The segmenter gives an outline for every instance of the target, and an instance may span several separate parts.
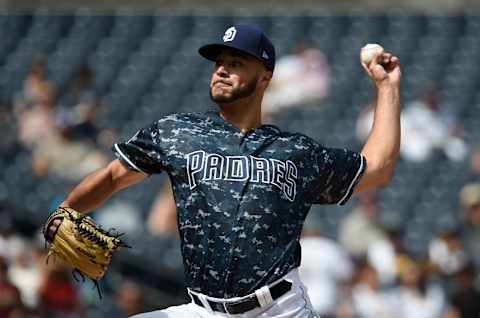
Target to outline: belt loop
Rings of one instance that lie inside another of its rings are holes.
[[[256,290],[255,293],[259,302],[260,306],[261,307],[265,307],[269,305],[273,302],[273,298],[272,297],[268,286],[265,286],[261,288]]]
[[[200,300],[204,306],[205,309],[211,314],[213,314],[213,310],[210,305],[205,295],[199,293],[197,296]]]
[[[206,300],[206,296],[200,293],[197,293],[193,291],[189,288],[187,288],[187,291],[192,300],[192,301],[195,305],[199,305],[195,302],[194,297],[194,296],[198,298],[198,300],[202,303],[204,308],[210,313],[213,313],[213,310],[210,305],[207,299]]]
[[[191,290],[189,289],[191,288],[187,288],[187,292],[192,301],[193,303],[194,301]]]

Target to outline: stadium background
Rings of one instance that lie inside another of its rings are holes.
[[[330,68],[330,86],[328,95],[321,101],[282,111],[275,119],[282,128],[307,134],[329,146],[345,146],[359,150],[361,145],[355,135],[357,117],[373,97],[374,90],[358,63],[358,49],[367,42],[380,43],[400,58],[403,71],[402,104],[417,99],[434,83],[439,90],[439,104],[451,110],[462,129],[462,136],[469,148],[468,156],[454,162],[436,151],[428,161],[416,162],[401,159],[391,185],[379,193],[379,220],[393,220],[401,232],[401,241],[405,252],[411,259],[424,262],[428,257],[428,246],[441,230],[453,228],[461,235],[467,231],[458,194],[467,182],[479,180],[470,166],[470,157],[478,143],[480,106],[479,82],[480,18],[473,9],[474,1],[407,1],[392,8],[389,1],[320,2],[300,1],[294,11],[286,1],[264,3],[242,2],[239,8],[231,8],[222,1],[142,2],[133,7],[130,3],[108,2],[82,3],[82,9],[74,9],[76,5],[46,1],[1,1],[0,21],[0,127],[2,134],[0,145],[0,258],[11,268],[17,266],[14,255],[28,253],[25,273],[41,276],[38,263],[43,261],[39,228],[48,213],[77,181],[79,176],[67,178],[36,165],[34,158],[35,146],[26,146],[19,135],[20,117],[15,106],[22,103],[22,92],[27,74],[38,60],[45,62],[45,78],[56,86],[56,95],[51,105],[57,127],[69,127],[67,109],[79,65],[87,65],[94,75],[91,88],[99,109],[88,123],[94,130],[86,132],[95,150],[112,160],[108,145],[115,140],[127,138],[153,119],[172,112],[205,110],[211,104],[208,97],[208,82],[212,66],[197,55],[197,47],[235,22],[254,22],[263,27],[276,45],[278,57],[289,54],[302,42],[322,51]],[[126,300],[118,295],[118,290],[141,291],[143,302],[142,311],[184,302],[183,270],[176,236],[149,234],[143,222],[128,233],[128,242],[135,248],[119,253],[102,284],[105,298],[100,302],[90,284],[72,283],[77,293],[75,298],[82,309],[50,309],[56,306],[45,299],[59,299],[61,295],[47,297],[32,309],[24,302],[25,311],[18,310],[19,317],[119,317],[118,303]],[[156,197],[165,183],[165,176],[157,176],[117,195],[109,201],[112,206],[116,202],[125,210],[138,211],[141,221],[145,221]],[[355,199],[344,207],[313,207],[308,228],[318,229],[326,238],[337,239],[339,225],[355,206]],[[447,298],[455,276],[437,273],[430,278],[444,287]],[[468,258],[480,265],[478,256],[467,251]]]

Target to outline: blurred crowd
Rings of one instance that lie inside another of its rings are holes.
[[[308,288],[314,307],[323,318],[336,317],[450,318],[467,317],[480,317],[480,150],[471,150],[462,137],[462,128],[454,114],[440,105],[437,89],[433,83],[420,98],[407,102],[402,111],[402,161],[423,162],[440,152],[449,160],[459,162],[470,156],[472,169],[471,181],[463,187],[458,196],[460,221],[439,227],[422,257],[409,253],[403,245],[403,225],[400,216],[384,219],[379,203],[381,196],[374,192],[360,196],[349,213],[340,223],[336,240],[321,233],[313,218],[306,223],[302,242],[302,261],[301,274]],[[32,170],[37,177],[53,176],[75,183],[88,173],[102,166],[112,158],[109,150],[117,134],[101,126],[97,119],[104,108],[94,89],[95,73],[86,65],[79,65],[70,83],[63,88],[66,92],[59,99],[58,84],[46,79],[46,60],[38,59],[33,64],[13,102],[13,112],[0,111],[0,126],[7,126],[16,132],[0,139],[0,148],[3,153],[25,152],[31,156]],[[51,259],[47,266],[43,239],[38,235],[22,235],[8,209],[2,209],[0,215],[0,318],[22,318],[125,317],[143,311],[145,291],[138,283],[123,277],[107,286],[107,296],[101,304],[102,311],[91,310],[98,301],[90,285],[76,283],[70,269],[57,260]],[[323,101],[328,97],[331,78],[328,61],[320,50],[301,44],[289,55],[279,58],[271,87],[265,99],[265,120],[273,122],[287,109],[301,109],[306,103],[324,107]],[[145,219],[140,219],[138,208],[124,201],[105,208],[99,216],[99,222],[107,226],[114,225],[129,233],[148,229],[150,235],[177,240],[176,207],[168,181],[159,191]],[[372,123],[374,103],[370,103],[358,116],[357,135],[359,141],[366,140]]]
[[[314,222],[306,225],[302,242],[302,259],[301,274],[308,288],[315,309],[324,317],[422,317],[449,317],[480,317],[480,277],[479,273],[480,263],[479,251],[480,241],[480,183],[474,182],[465,185],[459,195],[461,223],[444,224],[436,229],[436,234],[429,243],[424,255],[414,255],[405,248],[402,238],[403,223],[400,218],[381,218],[377,193],[371,192],[361,196],[353,209],[342,221],[338,230],[338,241],[323,236]]]
[[[90,172],[102,166],[108,161],[103,151],[109,146],[105,143],[110,141],[101,139],[107,132],[101,132],[95,122],[95,116],[101,109],[98,99],[93,89],[94,73],[85,65],[79,65],[65,95],[59,100],[56,84],[46,78],[46,61],[39,59],[32,66],[24,81],[23,89],[16,96],[14,102],[14,114],[17,124],[17,133],[19,146],[32,153],[33,170],[39,177],[48,174],[69,180],[77,181]],[[70,169],[73,165],[76,169]]]
[[[26,153],[31,164],[27,169],[32,173],[28,178],[42,178],[48,176],[65,180],[70,184],[76,183],[87,174],[101,167],[108,162],[110,156],[108,152],[115,136],[113,132],[102,128],[96,123],[96,116],[103,109],[94,90],[94,72],[86,65],[79,65],[60,99],[57,84],[46,78],[47,60],[40,58],[33,62],[30,70],[25,78],[22,90],[17,93],[10,108],[2,108],[0,112],[0,125],[6,133],[0,145],[2,157],[18,153]],[[107,292],[108,297],[102,303],[102,315],[92,314],[92,309],[97,301],[96,291],[76,282],[72,270],[58,259],[52,258],[47,259],[45,247],[39,229],[34,233],[23,233],[14,216],[16,209],[7,205],[0,210],[0,318],[12,318],[57,317],[61,318],[88,317],[127,317],[143,310],[143,294],[137,283],[124,279],[115,283],[118,292]],[[51,198],[53,206],[57,202],[60,198]]]
[[[402,110],[401,117],[401,157],[405,160],[411,162],[424,162],[430,159],[436,152],[440,152],[449,160],[459,162],[463,161],[466,157],[468,153],[468,146],[463,139],[463,130],[461,125],[456,118],[455,110],[444,107],[440,102],[439,98],[440,92],[433,82],[427,88],[424,93],[420,98],[408,101]],[[373,122],[373,116],[374,102],[372,101],[361,113],[357,121],[357,125],[356,129],[358,141],[366,141]]]

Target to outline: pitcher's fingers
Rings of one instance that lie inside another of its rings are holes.
[[[62,222],[62,220],[60,219],[54,219],[51,223],[48,229],[48,234],[49,241],[53,240],[54,237],[58,229]]]
[[[361,64],[364,69],[371,78],[372,74],[369,68],[366,64],[362,62]]]
[[[382,57],[382,64],[386,64],[390,63],[392,56],[392,54],[388,53],[384,53]]]
[[[388,62],[388,68],[392,70],[399,65],[399,59],[397,57],[393,56],[392,55],[392,59],[391,57],[389,64]]]
[[[53,225],[52,224],[49,228],[47,235],[47,239],[48,241],[52,241],[56,233],[57,229],[57,227]]]
[[[385,65],[385,66],[388,71],[392,71],[393,70],[399,66],[399,59],[397,57],[393,56],[392,57],[389,63]]]

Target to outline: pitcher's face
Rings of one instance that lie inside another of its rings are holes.
[[[260,61],[253,57],[233,49],[224,49],[219,55],[216,60],[210,84],[210,95],[213,101],[219,103],[231,103],[241,98],[248,97],[254,94],[258,88],[259,79],[263,71],[265,71],[265,67]]]

